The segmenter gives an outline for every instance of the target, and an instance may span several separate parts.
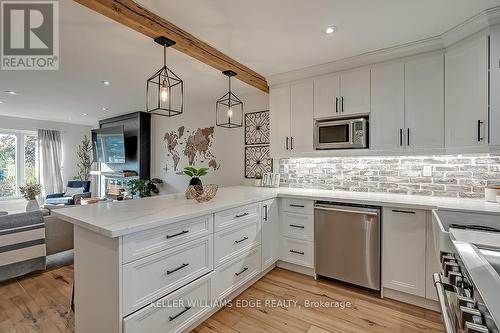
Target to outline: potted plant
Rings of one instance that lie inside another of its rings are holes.
[[[189,186],[194,186],[198,192],[202,193],[203,191],[203,187],[202,182],[200,178],[208,173],[208,168],[202,167],[198,169],[189,166],[184,168],[184,174],[190,177]],[[186,191],[186,198],[191,199],[192,199],[188,186],[188,188]]]
[[[20,186],[20,192],[24,198],[29,201],[28,202],[26,208],[27,213],[28,212],[38,210],[40,209],[39,205],[36,199],[37,196],[41,194],[41,185],[37,183],[28,183],[24,186]]]
[[[163,183],[162,179],[154,178],[150,180],[138,179],[129,180],[128,184],[130,191],[133,196],[139,196],[140,198],[149,197],[159,194],[158,184],[162,184]]]

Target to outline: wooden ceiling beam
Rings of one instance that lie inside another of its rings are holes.
[[[155,14],[149,11],[132,0],[73,0],[76,2],[92,10],[116,21],[153,39],[162,36],[164,36],[176,42],[173,48],[210,66],[220,71],[231,70],[238,74],[236,78],[258,89],[267,93],[269,89],[266,78],[240,63],[170,22]]]

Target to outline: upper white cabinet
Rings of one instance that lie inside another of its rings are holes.
[[[383,246],[382,267],[383,287],[411,294],[422,297],[426,297],[426,212],[422,210],[405,209],[384,207],[382,217],[383,225],[382,242]]]
[[[500,94],[498,93],[500,90],[500,26],[498,25],[490,30],[490,107],[489,142],[491,147],[496,151],[500,151]]]
[[[270,111],[271,133],[271,142],[270,146],[272,154],[284,154],[294,152],[309,152],[313,150],[313,84],[312,80],[306,80],[278,87],[271,87],[270,92]]]
[[[404,141],[403,135],[405,126],[404,119],[404,62],[398,62],[396,63],[384,63],[377,65],[372,68],[371,97],[372,95],[370,122],[371,143],[370,145],[372,149],[384,151],[390,151],[402,149]]]
[[[405,114],[406,136],[406,147],[411,150],[436,149],[444,148],[444,59],[442,53],[432,54],[408,59],[405,63]]]
[[[362,114],[370,113],[370,68],[364,68],[321,77],[314,79],[314,118],[316,119],[347,115]]]
[[[445,142],[447,148],[461,148],[460,152],[479,150],[488,145],[488,36],[482,35],[469,39],[447,49],[445,55],[445,79],[446,83],[445,90],[445,129],[446,127]]]
[[[371,135],[371,149],[385,151],[396,151],[400,150],[413,151],[431,150],[444,148],[444,64],[442,53],[434,53],[410,58],[399,61],[379,64],[372,67],[371,86],[371,113],[370,117]]]

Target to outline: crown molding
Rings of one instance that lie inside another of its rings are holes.
[[[269,85],[271,86],[327,74],[359,67],[396,59],[427,52],[443,49],[464,39],[480,31],[495,25],[500,24],[500,5],[486,10],[474,16],[440,35],[429,38],[369,52],[323,64],[311,66],[301,69],[269,76],[266,78]]]

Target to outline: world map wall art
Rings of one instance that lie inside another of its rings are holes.
[[[245,114],[245,178],[255,178],[258,176],[262,177],[263,173],[269,173],[273,171],[273,161],[270,155],[270,149],[269,145],[270,141],[269,118],[269,111],[261,111]]]
[[[182,171],[178,169],[181,158],[186,158],[188,166],[192,166],[202,164],[208,164],[208,167],[217,170],[220,168],[220,162],[212,152],[212,147],[214,132],[214,127],[200,128],[193,130],[186,129],[185,126],[181,126],[175,131],[166,132],[163,139],[166,144],[168,155],[167,164],[165,168],[166,172],[170,168],[177,173],[182,174]]]

